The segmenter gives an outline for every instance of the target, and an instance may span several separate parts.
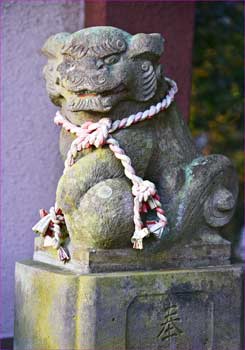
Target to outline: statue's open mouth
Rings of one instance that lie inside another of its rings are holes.
[[[105,91],[101,92],[99,92],[88,90],[81,90],[77,92],[76,93],[77,96],[81,98],[85,98],[94,97],[98,96],[105,97],[118,94],[122,92],[126,92],[126,89],[124,85],[122,84],[121,84],[117,86],[117,87],[110,90]]]
[[[69,110],[75,112],[88,110],[92,111],[105,112],[109,111],[114,105],[128,94],[128,90],[126,89],[125,85],[121,83],[115,88],[102,91],[90,90],[80,90],[72,93],[71,97],[68,102],[67,106]]]

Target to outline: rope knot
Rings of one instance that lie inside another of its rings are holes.
[[[151,182],[147,180],[143,180],[133,184],[132,191],[133,195],[138,199],[140,203],[144,201],[145,202],[147,202],[150,198],[156,194],[156,189],[154,183]]]
[[[109,133],[112,123],[112,121],[108,118],[102,118],[101,120],[95,123],[91,122],[85,123],[86,124],[77,135],[78,136],[80,140],[79,141],[81,149],[89,148],[93,145],[97,148],[103,146],[108,138]]]

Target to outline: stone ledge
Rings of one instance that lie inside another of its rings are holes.
[[[56,251],[51,248],[43,248],[43,239],[39,237],[35,239],[34,260],[39,261],[81,273],[92,273],[118,271],[142,271],[172,268],[204,267],[205,266],[225,265],[230,264],[230,243],[219,236],[213,236],[204,239],[194,240],[189,243],[178,242],[174,246],[156,251],[150,251],[146,249],[141,251],[135,250],[131,248],[125,249],[89,249],[85,250],[81,245],[76,247],[68,246],[72,258],[70,262],[65,265],[58,260]]]

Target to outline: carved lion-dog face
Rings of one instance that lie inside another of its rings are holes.
[[[52,101],[59,106],[65,103],[67,109],[74,112],[87,111],[108,112],[117,104],[123,100],[146,101],[152,98],[156,93],[158,82],[161,78],[161,67],[158,61],[163,51],[163,39],[160,34],[138,34],[133,36],[119,29],[111,27],[91,27],[71,34],[67,33],[61,33],[50,37],[45,44],[42,51],[48,58],[48,62],[44,69],[44,74],[47,86],[47,90]]]

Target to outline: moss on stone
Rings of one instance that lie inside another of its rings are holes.
[[[185,331],[185,336],[180,341],[190,341],[195,343],[197,334],[202,337],[199,329],[202,328],[208,335],[205,324],[209,327],[210,304],[215,303],[215,313],[211,316],[215,318],[215,343],[218,349],[238,349],[240,340],[239,336],[241,303],[242,269],[238,266],[214,267],[194,269],[181,269],[144,272],[127,272],[92,274],[86,275],[76,274],[36,262],[25,262],[18,265],[16,271],[16,301],[15,350],[59,350],[63,349],[72,350],[114,350],[118,344],[130,344],[138,340],[143,332],[153,329],[149,334],[149,349],[155,349],[155,338],[151,335],[156,333],[164,315],[164,304],[170,299],[178,302],[180,312],[188,311],[185,317],[189,324]],[[199,320],[191,321],[198,314],[199,300],[202,305],[203,315]],[[134,334],[132,328],[138,331]],[[151,313],[154,305],[155,311]],[[193,304],[197,309],[192,308]]]

